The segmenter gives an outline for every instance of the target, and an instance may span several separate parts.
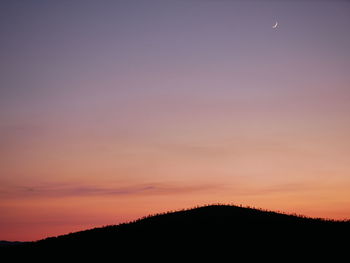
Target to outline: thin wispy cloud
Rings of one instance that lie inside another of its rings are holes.
[[[121,196],[144,195],[158,195],[181,194],[193,193],[194,192],[209,191],[220,188],[220,185],[206,184],[192,185],[170,184],[172,183],[164,184],[159,183],[147,184],[141,184],[125,186],[120,187],[116,186],[107,187],[86,185],[73,185],[56,183],[56,184],[21,186],[12,187],[12,189],[0,190],[0,196],[3,198],[27,198],[34,197],[32,198],[51,197],[66,197],[99,196]]]
[[[300,183],[288,183],[257,187],[252,185],[232,184],[225,185],[220,183],[194,184],[164,183],[137,184],[131,185],[103,187],[105,186],[99,186],[58,183],[53,183],[49,184],[17,186],[8,187],[5,189],[0,189],[0,196],[2,199],[11,198],[53,198],[72,197],[105,196],[115,196],[170,195],[180,195],[196,193],[216,193],[222,193],[224,192],[232,194],[233,197],[242,196],[255,196],[282,193],[288,193],[313,190],[313,188]]]

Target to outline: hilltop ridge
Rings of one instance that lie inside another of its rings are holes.
[[[233,247],[237,249],[260,249],[270,247],[283,247],[293,250],[297,249],[330,247],[336,244],[342,245],[341,240],[345,240],[350,235],[350,222],[330,220],[293,215],[253,208],[229,205],[208,205],[189,209],[181,210],[147,216],[128,223],[106,226],[49,238],[25,244],[16,248],[31,252],[35,251],[40,253],[57,252],[78,254],[87,252],[95,254],[104,253],[133,254],[129,251],[152,251],[156,248],[162,252],[175,253],[183,253],[189,249],[202,248],[209,248],[213,250],[220,250],[225,247]]]

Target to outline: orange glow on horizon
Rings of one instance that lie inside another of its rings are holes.
[[[68,4],[64,1],[47,4],[31,1],[5,1],[1,6],[0,25],[0,52],[0,240],[28,241],[109,224],[117,224],[151,214],[215,203],[239,204],[315,217],[350,220],[350,71],[350,1],[267,1],[263,5],[255,1],[110,1],[104,2],[75,0]],[[280,25],[277,30],[270,28],[277,19]]]

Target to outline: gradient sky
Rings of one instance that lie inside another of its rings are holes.
[[[103,225],[120,223],[153,213],[217,202],[240,204],[313,216],[339,219],[350,218],[350,1],[240,1],[220,0],[126,1],[30,1],[2,0],[0,7],[0,240],[32,240]],[[277,29],[272,28],[276,20],[280,23]]]

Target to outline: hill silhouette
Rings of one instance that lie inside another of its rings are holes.
[[[288,251],[293,253],[303,250],[309,251],[315,249],[320,252],[324,249],[341,250],[350,234],[350,222],[308,218],[306,217],[231,205],[209,205],[190,209],[148,216],[129,223],[107,226],[45,239],[16,246],[7,247],[7,251],[33,253],[48,253],[60,255],[114,255],[131,257],[156,253],[181,254],[201,252],[208,250],[212,251],[228,251],[233,250],[238,251],[242,249],[251,251],[272,249]]]

